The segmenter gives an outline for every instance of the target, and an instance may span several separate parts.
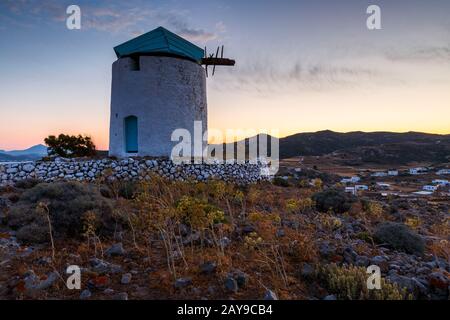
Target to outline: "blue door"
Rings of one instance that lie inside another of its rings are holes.
[[[138,128],[137,117],[135,116],[129,116],[125,118],[125,148],[127,153],[137,153],[138,151]]]

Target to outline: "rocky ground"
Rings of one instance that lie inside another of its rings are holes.
[[[300,179],[287,181],[280,179],[245,187],[217,182],[195,184],[168,182],[158,179],[148,184],[107,185],[94,183],[77,186],[58,185],[53,189],[46,184],[26,183],[0,189],[0,299],[301,299],[449,299],[449,203],[431,204],[393,199],[380,203],[365,199],[352,198],[333,190],[333,181],[323,176],[311,185]],[[370,265],[380,266],[384,287],[376,293],[366,289],[366,268]],[[66,286],[66,268],[70,265],[81,266],[81,290],[69,290]],[[64,223],[67,217],[76,217],[69,226]]]

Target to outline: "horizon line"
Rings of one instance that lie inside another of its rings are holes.
[[[382,130],[370,131],[357,130],[351,131],[338,131],[327,129],[312,131],[301,131],[294,133],[282,136],[277,137],[275,138],[281,139],[285,138],[299,134],[310,134],[322,132],[330,132],[342,134],[359,133],[364,133],[368,134],[373,133],[385,133],[406,134],[411,133],[422,134],[442,136],[446,136],[450,135],[450,133],[442,133],[419,131],[386,131]],[[40,145],[47,146],[42,142],[35,144],[31,145],[22,149],[14,148],[9,148],[3,149],[0,145],[0,151],[10,152],[13,151],[21,151]],[[240,138],[226,143],[233,143],[239,141],[245,140],[258,135],[265,134],[270,135],[264,132],[260,132],[253,136],[249,136]],[[108,149],[96,149],[99,151],[108,151]],[[218,142],[213,144],[219,144]]]

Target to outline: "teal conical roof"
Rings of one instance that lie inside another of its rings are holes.
[[[204,50],[177,35],[162,27],[158,27],[158,28],[139,36],[115,47],[114,50],[118,58],[119,58],[136,54],[166,54],[184,57],[199,62],[204,57]]]

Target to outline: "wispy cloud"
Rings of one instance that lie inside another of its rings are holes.
[[[380,78],[380,72],[377,70],[350,64],[344,65],[317,62],[315,63],[303,63],[299,61],[293,63],[283,68],[274,63],[258,61],[240,66],[238,65],[235,70],[229,69],[215,70],[221,73],[221,79],[220,84],[213,83],[214,89],[219,91],[226,90],[235,90],[260,93],[289,92],[306,90],[311,91],[317,91],[334,90],[342,88],[357,87],[368,82],[377,82]]]
[[[221,33],[225,33],[227,30],[227,28],[224,22],[222,21],[218,21],[220,22],[217,22],[215,26],[217,31],[217,32]]]
[[[395,49],[390,49],[386,51],[385,55],[387,59],[393,61],[398,62],[402,61],[409,62],[441,62],[443,61],[450,62],[450,45],[444,45],[440,46],[425,46],[409,48]]]
[[[151,28],[160,25],[165,26],[188,40],[204,43],[218,38],[220,33],[225,33],[225,25],[220,22],[210,31],[199,28],[192,27],[188,22],[189,12],[181,10],[178,11],[174,10],[169,11],[153,6],[148,3],[138,6],[134,2],[129,2],[118,4],[111,4],[111,2],[98,2],[94,4],[91,2],[87,4],[80,4],[82,16],[82,30],[94,30],[102,32],[119,33],[124,33],[128,35],[138,35],[148,31]],[[61,1],[52,1],[38,2],[30,0],[4,0],[0,5],[0,11],[4,17],[6,22],[13,23],[15,19],[11,19],[11,16],[22,18],[21,20],[27,22],[21,26],[30,26],[46,22],[64,22],[66,18],[66,8],[71,3],[65,3]],[[5,19],[9,17],[9,22]]]

